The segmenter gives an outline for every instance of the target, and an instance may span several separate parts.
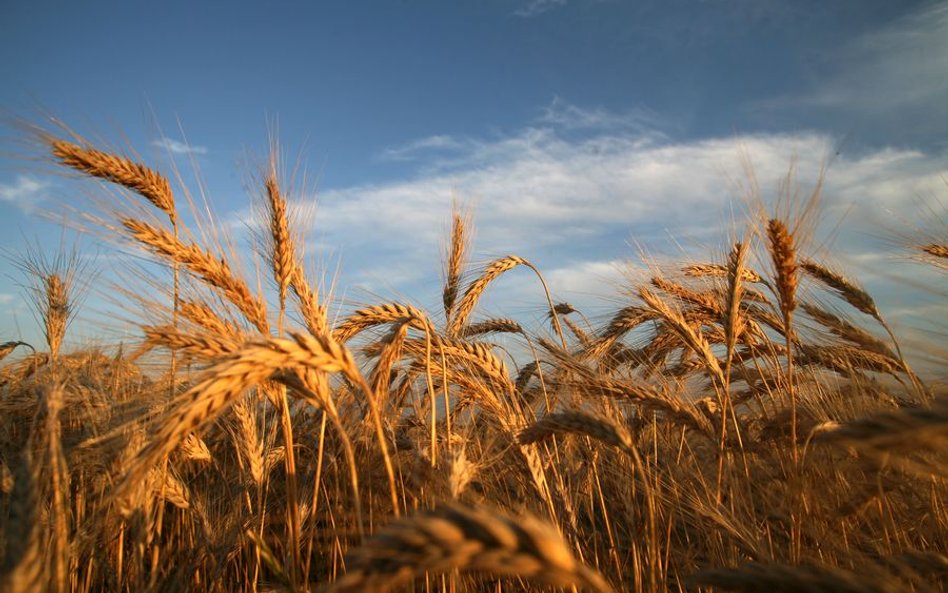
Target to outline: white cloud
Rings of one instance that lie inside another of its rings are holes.
[[[566,4],[568,0],[529,0],[520,8],[516,10],[513,14],[520,17],[527,18],[534,17]]]
[[[578,137],[566,126],[555,127],[536,125],[510,135],[487,139],[457,139],[439,136],[437,141],[421,140],[425,155],[413,176],[387,182],[323,190],[317,196],[316,237],[308,239],[334,246],[333,253],[342,257],[340,287],[359,287],[390,296],[394,290],[433,299],[439,292],[439,268],[452,202],[458,198],[473,205],[477,232],[473,259],[481,263],[512,252],[534,261],[548,277],[553,291],[573,300],[571,293],[612,294],[613,262],[637,257],[639,244],[651,252],[717,247],[726,241],[732,219],[742,220],[747,182],[743,161],[749,162],[766,198],[773,198],[793,162],[802,192],[810,188],[836,149],[834,139],[821,133],[764,134],[674,142],[657,133],[632,127],[603,126]],[[906,210],[921,196],[939,195],[948,172],[945,155],[889,148],[857,154],[846,152],[835,157],[826,176],[826,224],[831,228],[849,210],[872,212]],[[516,277],[503,283],[508,294],[537,295],[535,283]],[[857,249],[850,236],[839,236],[839,249]],[[602,111],[602,120],[619,117]],[[564,113],[580,113],[567,105]]]
[[[4,293],[0,293],[0,305],[5,305],[14,301],[14,294]]]
[[[190,154],[201,155],[207,154],[208,150],[206,147],[193,145],[166,137],[161,138],[153,141],[153,145],[175,155],[186,155]]]
[[[0,201],[12,204],[21,210],[27,213],[33,212],[37,205],[45,199],[46,190],[49,188],[50,184],[24,175],[18,175],[13,183],[7,184],[0,184]]]

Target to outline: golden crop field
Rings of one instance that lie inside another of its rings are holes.
[[[459,208],[452,217],[440,309],[427,311],[400,300],[381,301],[343,315],[320,289],[300,246],[305,229],[294,226],[280,163],[274,158],[260,179],[258,207],[267,214],[257,263],[239,266],[231,250],[184,222],[188,201],[173,193],[167,176],[130,158],[95,148],[84,139],[39,135],[50,162],[133,200],[116,206],[101,226],[163,266],[156,291],[141,295],[140,341],[133,346],[68,351],[61,346],[77,305],[78,259],[55,253],[26,261],[47,344],[5,343],[0,351],[0,530],[4,549],[0,589],[12,592],[490,591],[693,592],[939,592],[948,585],[948,397],[940,377],[925,375],[946,353],[938,335],[922,354],[935,364],[916,365],[870,294],[832,263],[808,259],[804,242],[813,214],[808,200],[747,222],[718,256],[662,272],[627,291],[623,305],[600,325],[549,294],[540,268],[512,254],[480,267],[469,264],[472,218]],[[548,323],[533,328],[516,319],[482,316],[477,305],[505,274],[531,274]],[[948,236],[905,247],[907,257],[947,270]],[[259,289],[254,270],[272,282],[272,296]]]

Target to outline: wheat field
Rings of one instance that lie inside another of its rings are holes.
[[[479,267],[469,263],[472,218],[459,209],[452,216],[439,310],[426,311],[404,301],[378,302],[343,315],[314,279],[276,157],[261,174],[257,207],[265,216],[256,265],[238,265],[233,251],[188,224],[166,175],[122,155],[97,149],[81,138],[38,135],[49,162],[130,201],[113,209],[102,227],[161,266],[159,297],[137,295],[143,310],[135,346],[64,351],[62,344],[77,305],[78,261],[69,257],[26,262],[46,345],[6,342],[0,349],[2,591],[174,591],[397,591],[786,592],[938,592],[948,586],[948,396],[940,377],[918,371],[870,294],[831,263],[806,257],[804,215],[764,215],[748,222],[721,255],[664,272],[626,290],[624,304],[598,325],[548,292],[541,269],[513,254]],[[481,297],[505,274],[531,274],[547,321],[539,327],[478,313]],[[943,271],[948,263],[948,243],[909,245],[907,255]],[[264,271],[272,291],[261,291],[253,269]],[[931,344],[928,357],[943,357],[944,345]]]

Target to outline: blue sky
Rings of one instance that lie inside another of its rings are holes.
[[[834,244],[839,261],[879,292],[892,312],[944,311],[942,303],[907,302],[888,286],[878,264],[892,261],[890,232],[911,235],[926,210],[934,212],[944,233],[948,170],[948,3],[927,1],[691,0],[531,0],[327,2],[7,2],[0,4],[0,106],[7,117],[38,121],[40,111],[55,115],[78,131],[113,146],[130,146],[165,171],[171,156],[185,172],[196,162],[215,212],[241,242],[250,213],[246,153],[264,154],[273,120],[290,161],[299,156],[309,175],[301,200],[315,203],[315,224],[306,244],[330,277],[338,270],[337,295],[348,304],[396,297],[434,308],[438,301],[440,251],[453,198],[472,204],[478,229],[473,255],[478,262],[510,252],[532,259],[546,273],[557,295],[600,312],[616,305],[595,296],[615,293],[616,265],[639,250],[671,255],[700,246],[721,249],[747,180],[741,159],[750,160],[763,192],[770,194],[795,158],[800,186],[807,189],[828,159],[826,219],[858,230],[840,232]],[[55,245],[61,232],[38,215],[88,198],[97,187],[54,175],[36,162],[18,127],[4,127],[0,167],[0,235],[6,251],[21,252],[27,239]],[[24,306],[19,273],[4,260],[0,272],[0,339],[35,338],[35,325]],[[543,301],[533,280],[524,273],[497,286],[506,314],[538,315]],[[87,305],[99,314],[109,307],[94,294]],[[92,239],[82,240],[90,252],[113,253]],[[922,281],[944,284],[944,277],[930,274]]]

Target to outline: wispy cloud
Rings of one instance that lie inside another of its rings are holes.
[[[945,57],[948,53],[948,3],[942,2],[913,13],[885,27],[856,38],[829,55],[818,78],[811,89],[798,94],[766,102],[764,107],[775,108],[795,107],[833,112],[845,111],[848,116],[870,117],[875,128],[882,122],[892,122],[894,127],[921,126],[937,134],[948,131],[948,80]]]
[[[11,303],[15,298],[13,294],[5,293],[0,293],[0,305],[5,305]]]
[[[857,106],[873,110],[897,108],[910,108],[939,103],[943,106],[948,102],[948,82],[945,59],[948,54],[948,4],[942,3],[912,15],[886,28],[864,36],[843,49],[838,59],[839,67],[835,79],[810,97],[812,103],[838,107]]]
[[[414,160],[434,151],[459,150],[465,146],[464,142],[450,136],[444,135],[436,135],[414,140],[404,145],[385,149],[380,157],[384,160],[399,161]]]
[[[537,16],[564,5],[567,3],[567,0],[529,0],[520,8],[514,11],[514,15],[524,18],[529,18]]]
[[[203,155],[207,154],[208,150],[205,146],[200,146],[192,145],[173,139],[167,137],[163,137],[153,141],[152,145],[176,155],[189,155],[187,154]]]
[[[640,135],[658,138],[665,137],[658,131],[670,128],[673,123],[654,112],[643,109],[636,109],[623,113],[617,113],[601,108],[584,108],[568,102],[559,97],[555,97],[550,104],[543,108],[536,123],[552,126],[564,131],[589,131],[614,133],[621,132],[635,132]]]
[[[0,201],[14,205],[22,211],[30,214],[46,198],[46,192],[51,185],[46,182],[37,180],[28,176],[18,175],[13,183],[5,184],[0,184]]]

